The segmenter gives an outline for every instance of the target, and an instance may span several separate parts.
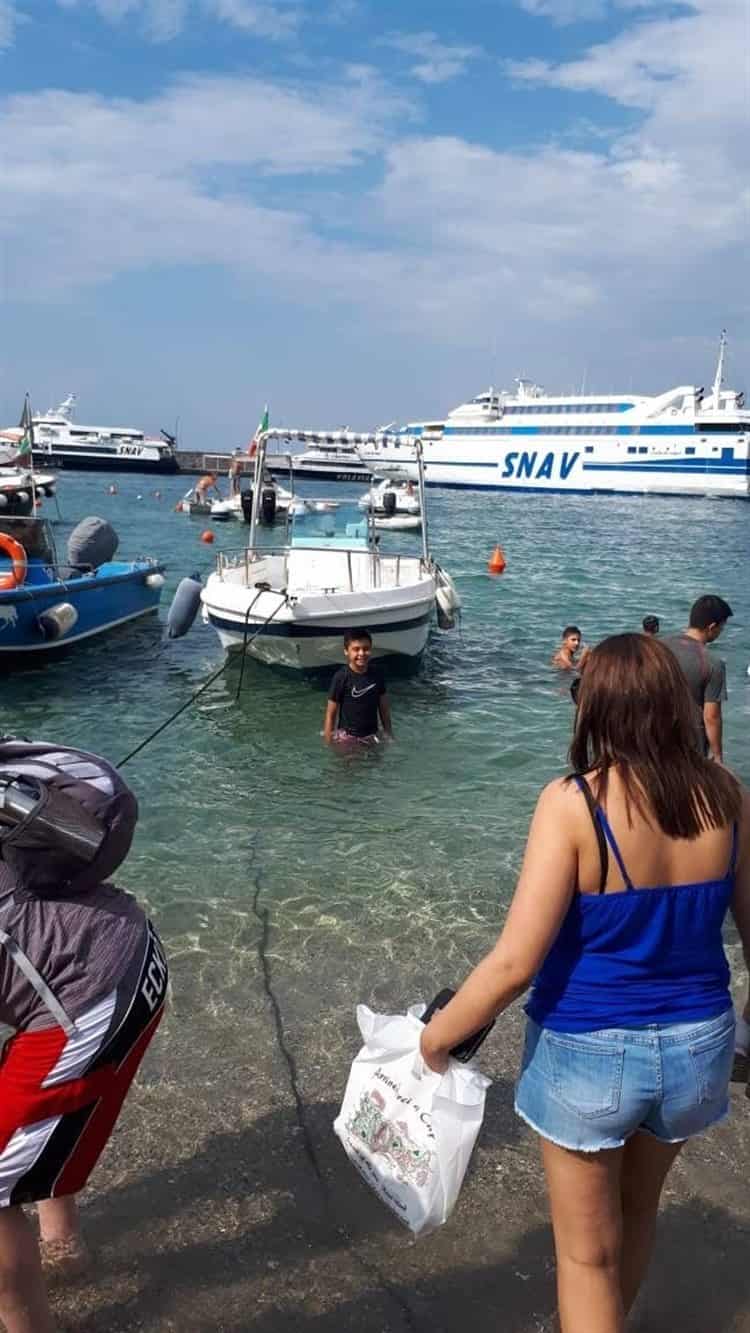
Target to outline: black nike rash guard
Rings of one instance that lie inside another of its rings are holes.
[[[376,735],[378,731],[378,701],[386,690],[384,679],[378,670],[370,665],[364,673],[353,672],[347,665],[338,670],[333,678],[328,699],[338,704],[337,728],[359,738]]]

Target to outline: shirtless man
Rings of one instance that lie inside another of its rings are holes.
[[[590,650],[582,643],[582,637],[580,629],[572,624],[564,628],[561,639],[561,643],[551,660],[551,664],[559,670],[572,672],[579,671],[584,665]],[[580,650],[580,657],[576,657]]]
[[[241,457],[236,454],[232,458],[229,467],[230,493],[232,496],[240,494],[241,490],[241,482],[243,465]]]
[[[207,502],[209,491],[214,490],[219,497],[220,495],[219,489],[217,483],[217,474],[213,473],[209,473],[200,478],[195,487],[195,493],[196,499],[200,502]]]

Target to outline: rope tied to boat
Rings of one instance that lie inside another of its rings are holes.
[[[182,704],[164,721],[157,726],[153,731],[121,760],[115,765],[118,769],[125,765],[163,732],[205,692],[227,669],[231,660],[228,656],[221,666]],[[264,589],[259,589],[244,615],[244,634],[242,648],[242,662],[239,681],[235,701],[239,699],[244,673],[244,666],[248,648],[280,611],[289,601],[286,589],[278,593],[279,602],[272,612],[257,627],[248,637],[249,618],[254,606]]]

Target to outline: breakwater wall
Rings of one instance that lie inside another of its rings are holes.
[[[233,455],[179,450],[176,453],[179,473],[189,475],[202,475],[208,472],[214,472],[222,476],[227,475]],[[252,476],[254,469],[254,461],[246,454],[238,455],[241,461],[243,473]]]

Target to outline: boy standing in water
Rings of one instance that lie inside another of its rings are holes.
[[[561,644],[551,659],[551,664],[559,670],[568,671],[579,671],[583,666],[590,650],[582,644],[582,637],[580,629],[576,626],[570,625],[565,627],[562,633]],[[580,657],[576,660],[576,654],[582,649]]]
[[[392,739],[392,728],[390,707],[382,674],[371,665],[372,637],[368,630],[350,630],[344,634],[344,653],[347,664],[336,672],[332,682],[325,714],[323,735],[326,745],[336,741],[351,741],[361,743],[378,743],[379,720],[386,735]]]

